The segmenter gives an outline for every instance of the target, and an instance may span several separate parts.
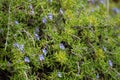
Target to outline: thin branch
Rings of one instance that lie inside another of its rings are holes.
[[[78,74],[77,72],[78,76],[80,73],[80,69],[79,62],[77,62],[78,70]]]
[[[109,15],[109,0],[107,0],[106,5],[107,11]]]
[[[7,48],[8,42],[10,31],[10,15],[11,11],[10,13],[11,7],[12,0],[11,0],[9,5],[8,14],[9,14],[8,18],[7,29],[7,33],[5,45],[5,51]]]

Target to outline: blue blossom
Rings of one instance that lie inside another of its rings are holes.
[[[61,15],[62,13],[63,15],[63,11],[61,7],[59,11]]]
[[[100,3],[103,4],[105,3],[104,0],[99,0]]]
[[[60,43],[60,45],[59,45],[62,50],[66,49],[65,48],[63,44],[64,43]]]
[[[95,11],[93,7],[91,11],[94,12]]]
[[[99,74],[97,72],[96,78],[99,79]]]
[[[113,13],[117,13],[116,14],[120,12],[120,10],[117,8],[113,8],[111,9],[115,12]]]
[[[26,56],[25,55],[24,61],[27,63],[31,62],[30,61],[30,59]]]
[[[33,7],[30,3],[29,7],[32,11],[33,9]]]
[[[43,54],[39,55],[39,60],[42,61],[45,59]]]
[[[19,48],[19,44],[17,43],[12,44],[15,46],[13,47]]]
[[[33,15],[34,15],[34,9],[32,5],[30,3],[29,8],[31,9],[30,14]]]
[[[45,17],[43,17],[42,20],[43,23],[45,24],[47,21]]]
[[[103,49],[106,53],[107,49],[107,48],[103,46]]]
[[[42,49],[43,54],[46,55],[47,54],[47,50],[45,49],[46,48]]]
[[[49,12],[48,17],[51,21],[53,18],[53,17],[52,13],[50,13]]]
[[[59,72],[58,71],[57,76],[61,78],[62,76],[61,72]]]
[[[110,59],[108,62],[109,66],[111,66],[112,68],[113,64],[111,60]]]
[[[19,22],[15,20],[14,22],[15,24],[19,24]]]
[[[39,35],[35,32],[34,33],[34,38],[39,41],[40,39]]]
[[[95,2],[94,0],[88,0],[89,3],[90,1],[93,5]]]
[[[48,0],[48,2],[52,2],[52,0]]]

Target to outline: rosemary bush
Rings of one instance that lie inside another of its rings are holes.
[[[120,80],[120,22],[120,10],[114,6],[118,5],[119,7],[120,1],[116,4],[111,0],[71,0],[0,0],[0,80]],[[113,0],[116,1],[118,0]]]

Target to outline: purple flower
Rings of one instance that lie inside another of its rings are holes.
[[[93,4],[96,2],[93,0],[89,0],[87,1]]]
[[[93,7],[91,11],[94,12],[95,11]]]
[[[103,49],[106,53],[107,49],[107,48],[103,46]]]
[[[115,12],[113,13],[117,13],[116,14],[120,12],[120,10],[117,8],[113,8],[111,9]]]
[[[53,18],[53,17],[52,13],[50,13],[49,12],[48,17],[51,21]]]
[[[97,72],[96,78],[99,79],[99,74]]]
[[[99,0],[100,3],[103,4],[105,3],[104,0]]]
[[[110,59],[108,62],[109,66],[111,66],[112,68],[113,64],[111,60]]]
[[[16,25],[20,23],[19,22],[15,20],[14,22]]]
[[[39,60],[42,61],[45,59],[43,54],[39,55]]]
[[[34,33],[34,38],[39,41],[40,39],[39,35],[35,32]]]
[[[57,76],[61,78],[62,76],[61,72],[59,72],[58,71]]]
[[[60,43],[60,45],[59,45],[62,50],[66,49],[65,48],[63,44],[64,43]]]
[[[30,59],[26,56],[25,55],[24,61],[27,63],[31,62],[30,61]]]
[[[59,11],[61,15],[62,13],[63,15],[63,11],[61,7]]]
[[[46,55],[47,54],[47,50],[45,49],[46,48],[42,49],[43,54]]]
[[[32,11],[33,9],[33,7],[30,3],[29,7]]]
[[[42,20],[43,23],[45,24],[47,21],[45,17],[43,17]]]
[[[52,2],[52,0],[48,0],[48,2]]]
[[[13,47],[19,48],[19,44],[17,43],[12,44],[15,46]]]

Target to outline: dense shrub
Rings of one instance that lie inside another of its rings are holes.
[[[0,0],[0,80],[7,80],[11,79],[12,80],[98,80],[96,79],[103,80],[119,80],[120,78],[120,20],[120,10],[117,8],[115,8],[116,3],[115,3],[110,0],[110,2],[103,0],[93,1],[95,0],[61,0]],[[119,4],[119,0],[117,3]],[[114,0],[112,1],[118,1]],[[110,7],[109,4],[107,4],[110,3]]]

